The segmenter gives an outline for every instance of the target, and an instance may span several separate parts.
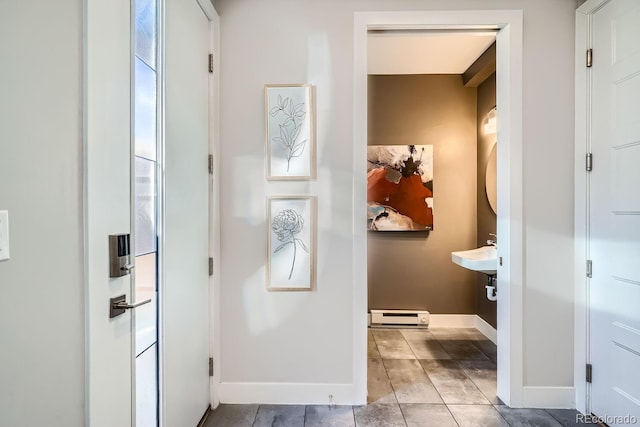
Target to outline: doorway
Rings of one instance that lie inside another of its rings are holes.
[[[209,205],[212,186],[207,168],[213,118],[212,76],[208,66],[217,15],[209,0],[151,0],[156,12],[147,15],[151,28],[143,35],[148,53],[135,49],[134,18],[136,2],[91,0],[86,8],[84,58],[85,97],[84,102],[85,151],[84,168],[86,311],[87,328],[86,423],[98,426],[161,425],[166,426],[195,425],[209,409],[211,398],[209,369],[210,347]],[[149,284],[145,290],[153,297],[158,290],[157,309],[146,320],[139,310],[151,307],[134,287],[133,273],[110,278],[107,236],[114,234],[134,234],[133,255],[139,255],[134,271],[138,284]],[[137,392],[136,376],[147,372],[150,386],[145,402],[150,408],[150,421],[136,420]],[[128,304],[112,318],[106,310],[110,298],[123,295]],[[153,356],[145,368],[137,367],[136,357]],[[134,201],[139,203],[137,219],[132,217]],[[145,37],[156,31],[156,44]],[[142,326],[138,338],[135,325]],[[131,118],[141,115],[141,122]]]
[[[451,252],[485,246],[496,232],[496,218],[485,189],[485,171],[496,141],[495,122],[495,31],[424,30],[405,31],[370,31],[368,39],[368,135],[367,160],[369,213],[384,209],[384,214],[371,216],[367,238],[369,307],[373,317],[368,339],[368,404],[384,403],[397,405],[408,420],[418,404],[428,416],[442,416],[442,424],[454,424],[457,418],[469,416],[456,405],[473,405],[467,411],[481,410],[484,416],[498,420],[496,389],[496,304],[486,298],[487,274],[469,270],[452,263]],[[409,182],[413,195],[427,189],[429,198],[399,197],[397,193],[406,191]],[[428,330],[420,317],[427,311],[431,313]],[[383,179],[376,173],[385,170]],[[434,221],[425,226],[424,219]]]
[[[501,238],[501,246],[498,250],[498,287],[501,291],[501,297],[498,302],[498,397],[509,406],[521,407],[523,402],[522,347],[522,285],[523,279],[522,260],[523,242],[522,219],[522,169],[508,166],[522,164],[522,51],[522,11],[460,11],[456,12],[364,12],[355,14],[354,47],[354,148],[353,153],[355,178],[354,183],[354,212],[366,212],[366,166],[362,159],[366,158],[367,133],[367,36],[370,30],[456,30],[497,30],[497,103],[500,107],[500,121],[498,130],[504,149],[499,151],[497,163],[498,187],[497,191],[500,202],[498,208],[497,233]],[[367,313],[367,278],[366,219],[361,219],[356,216],[354,220],[354,280],[355,284],[354,308],[356,313]],[[362,315],[361,322],[354,322],[359,331],[354,330],[354,353],[364,356],[366,351],[366,316]],[[361,385],[360,392],[366,397],[367,368],[364,363],[355,367],[355,383]]]

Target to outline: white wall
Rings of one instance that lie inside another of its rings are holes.
[[[480,5],[474,0],[397,0],[364,0],[309,2],[289,0],[219,0],[214,2],[221,17],[221,204],[221,401],[239,400],[238,391],[259,398],[253,391],[267,389],[261,383],[351,384],[354,373],[352,360],[353,294],[351,257],[354,237],[352,209],[353,12],[369,10],[416,10],[477,9]],[[575,0],[486,0],[481,7],[488,9],[523,9],[524,19],[524,136],[525,281],[524,288],[524,385],[531,387],[567,387],[573,385],[573,298],[572,249],[573,222],[573,49]],[[264,129],[262,88],[265,83],[296,83],[310,82],[317,86],[318,154],[318,180],[308,183],[267,183],[264,179]],[[318,291],[311,293],[267,293],[264,289],[265,229],[265,196],[300,192],[319,196],[318,271]],[[321,392],[308,396],[321,402]]]
[[[10,220],[11,260],[0,262],[0,425],[13,427],[43,425],[72,427],[84,425],[84,302],[82,276],[83,259],[82,238],[81,98],[82,82],[82,0],[37,1],[3,0],[0,4],[0,166],[0,210],[8,208]]]

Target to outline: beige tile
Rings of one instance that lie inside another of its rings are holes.
[[[406,421],[408,427],[457,427],[458,425],[445,404],[401,404],[400,406]]]
[[[497,363],[497,347],[494,343],[487,339],[482,340],[477,340],[472,343],[483,352],[492,362]]]
[[[448,407],[460,427],[509,427],[509,425],[493,406],[489,405],[448,405]]]
[[[418,330],[402,330],[401,332],[413,352],[418,359],[451,359],[450,355],[445,350],[442,346],[430,332]]]
[[[492,404],[496,405],[501,403],[496,394],[497,392],[497,368],[495,363],[490,361],[458,361],[458,364],[483,394]]]
[[[251,427],[255,420],[259,405],[246,405],[220,404],[212,413],[209,417],[205,425],[207,427]]]
[[[375,340],[371,331],[370,329],[368,332],[368,358],[381,358],[381,357],[376,345]]]
[[[252,427],[304,427],[305,421],[305,405],[260,405],[256,417],[256,419]]]
[[[445,340],[439,339],[439,342],[452,359],[459,360],[489,360],[487,356],[476,347],[471,341],[465,340],[449,339]]]
[[[528,409],[524,408],[520,409],[513,409],[503,405],[501,405],[496,407],[496,408],[512,427],[526,427],[530,426],[543,427],[562,427],[562,424],[559,422],[544,409]]]
[[[384,359],[414,359],[416,358],[409,345],[402,335],[401,331],[398,329],[394,330],[374,329],[372,331],[380,356]]]
[[[429,327],[428,329],[431,334],[438,340],[467,340],[468,336],[466,328],[435,328]]]
[[[443,403],[440,396],[417,360],[383,359],[383,362],[392,385],[395,392],[396,398],[399,403]]]
[[[484,404],[489,405],[490,403],[472,381],[466,375],[454,360],[419,360],[422,366],[438,392],[446,404]]]
[[[316,405],[309,405],[306,407],[305,422],[305,427],[355,427],[355,422],[353,410],[351,406],[338,406]]]
[[[385,368],[381,359],[371,358],[368,361],[367,402],[370,403],[397,403],[397,401],[393,389]]]
[[[399,405],[395,404],[389,404],[377,403],[360,407],[354,407],[354,411],[356,424],[357,427],[407,427],[401,411]]]

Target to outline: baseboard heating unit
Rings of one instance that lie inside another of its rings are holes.
[[[370,310],[371,316],[371,327],[427,327],[429,323],[429,317],[430,315],[428,311],[402,310]]]

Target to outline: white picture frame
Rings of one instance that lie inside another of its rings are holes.
[[[310,291],[315,289],[316,273],[315,269],[316,211],[316,198],[312,196],[272,196],[267,198],[267,251],[266,274],[266,286],[268,291]]]
[[[267,84],[264,89],[265,94],[266,174],[267,180],[310,180],[315,178],[316,171],[315,140],[315,111],[314,88],[311,84]]]

